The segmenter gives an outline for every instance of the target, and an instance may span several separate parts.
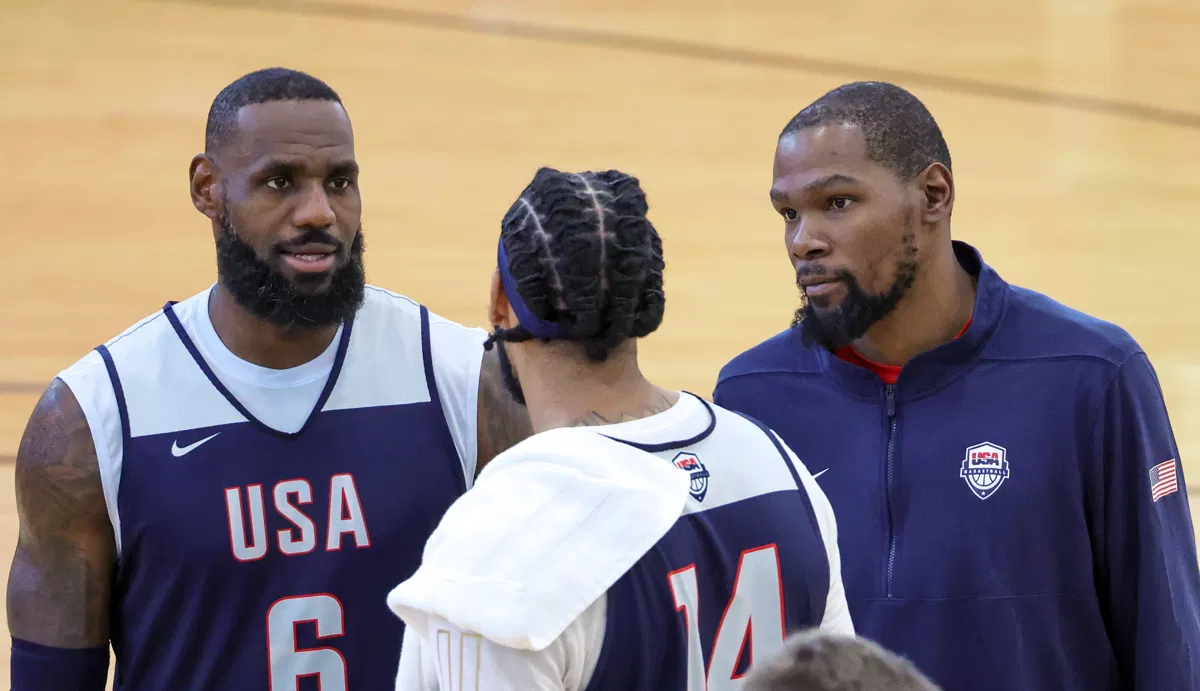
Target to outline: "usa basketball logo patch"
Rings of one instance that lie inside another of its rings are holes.
[[[1004,448],[994,444],[985,442],[967,448],[959,475],[965,480],[970,490],[983,501],[993,495],[1010,475],[1009,465]]]
[[[690,473],[690,494],[698,501],[703,501],[707,491],[709,474],[704,465],[695,454],[688,452],[680,452],[672,461],[679,468]]]

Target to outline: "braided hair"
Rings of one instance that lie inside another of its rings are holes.
[[[510,303],[522,302],[525,311],[541,324],[552,327],[553,335],[520,324],[512,329],[496,328],[484,345],[488,350],[498,341],[520,342],[538,338],[544,341],[565,340],[581,344],[589,360],[603,363],[614,349],[628,339],[644,337],[659,327],[664,314],[663,272],[664,266],[661,238],[647,217],[648,205],[638,179],[620,171],[568,173],[543,166],[508,211],[502,223],[500,256],[517,294],[506,287]]]

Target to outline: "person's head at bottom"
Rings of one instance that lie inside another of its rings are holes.
[[[752,668],[746,678],[742,691],[940,691],[937,686],[905,659],[866,639],[825,633],[813,629],[790,635],[781,650]]]
[[[604,424],[648,416],[669,408],[679,396],[649,384],[638,370],[636,339],[654,332],[662,322],[664,311],[662,243],[647,215],[648,205],[638,179],[620,171],[568,173],[543,166],[504,216],[498,250],[498,270],[492,280],[489,317],[494,330],[485,347],[498,347],[506,382],[515,399],[527,405],[535,432],[564,426]]]

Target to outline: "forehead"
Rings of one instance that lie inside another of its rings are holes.
[[[800,189],[813,182],[836,175],[871,181],[882,172],[887,172],[868,158],[865,138],[858,126],[838,123],[806,128],[781,136],[775,153],[773,189],[784,192]]]
[[[338,162],[353,158],[353,135],[351,123],[344,109],[336,102],[307,100],[303,101],[281,101],[250,105],[240,109],[237,115],[237,131],[232,140],[229,153],[239,158],[245,166],[263,159],[290,159],[296,162]]]

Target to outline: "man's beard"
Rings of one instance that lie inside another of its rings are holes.
[[[495,343],[500,364],[502,377],[505,386],[514,401],[523,406],[526,405],[523,390],[512,366],[504,341],[498,338]]]
[[[817,344],[830,350],[849,345],[864,335],[875,324],[894,310],[914,282],[917,269],[917,252],[914,233],[909,225],[901,240],[901,256],[896,265],[894,281],[887,291],[877,294],[867,293],[851,273],[844,270],[834,273],[834,278],[845,286],[847,294],[837,306],[818,310],[807,300],[803,288],[800,288],[802,305],[795,313],[791,325],[799,334],[805,347]],[[797,275],[797,285],[804,276]]]
[[[302,274],[293,282],[257,255],[254,250],[238,236],[227,213],[223,210],[220,220],[221,231],[216,242],[218,275],[221,285],[228,290],[238,304],[262,320],[288,330],[306,330],[328,326],[342,322],[355,314],[363,302],[365,293],[364,242],[361,226],[349,249],[348,261],[330,274]],[[292,244],[316,243],[340,246],[339,242],[324,230],[310,229]],[[327,280],[327,288],[319,288]]]

